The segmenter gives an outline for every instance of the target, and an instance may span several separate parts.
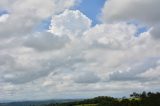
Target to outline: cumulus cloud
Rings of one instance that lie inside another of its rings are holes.
[[[51,15],[56,14],[62,12],[62,11],[75,5],[76,1],[74,0],[46,0],[48,1],[40,0],[34,0],[36,1],[29,0],[23,1],[19,0],[15,0],[11,1],[8,0],[1,2],[0,5],[2,5],[2,8],[3,6],[6,12],[7,10],[10,16],[7,21],[6,23],[0,24],[0,37],[4,37],[3,38],[7,37],[18,36],[16,35],[22,36],[26,35],[28,33],[33,32],[34,28],[43,20],[47,18],[53,16]]]
[[[160,29],[160,24],[153,26],[151,31],[151,35],[152,34],[154,38],[159,40],[160,36],[160,32],[159,27]]]
[[[68,41],[69,43],[69,38],[66,36],[62,36],[60,37],[51,33],[47,32],[42,32],[44,33],[37,33],[33,35],[28,36],[25,40],[24,43],[25,46],[28,47],[36,49],[34,50],[43,51],[48,50],[59,49],[63,48]]]
[[[114,24],[107,24],[97,25],[96,27],[92,28],[86,32],[85,32],[84,36],[84,40],[91,45],[98,48],[102,47],[102,48],[119,49],[123,49],[127,48],[131,46],[133,46],[134,41],[135,39],[134,40],[134,35],[135,35],[137,30],[136,26],[127,24],[125,23],[116,23]]]
[[[68,34],[69,35],[77,36],[81,36],[83,32],[89,29],[91,25],[91,20],[83,14],[78,10],[74,11],[70,10],[65,10],[62,14],[58,15],[52,17],[52,23],[51,21],[50,31],[58,35]]]
[[[0,23],[3,22],[7,21],[7,20],[9,16],[8,14],[4,14],[0,16]]]
[[[159,12],[156,10],[159,10],[160,8],[158,4],[160,4],[160,1],[158,0],[140,0],[142,1],[136,0],[125,0],[121,1],[115,0],[108,0],[110,1],[106,1],[106,3],[102,11],[102,20],[108,22],[126,21],[137,21],[142,24],[146,24],[144,25],[151,27],[155,26],[154,27],[152,32],[153,36],[159,36],[158,31],[155,29],[158,29],[157,25],[157,23],[159,27],[160,17]]]
[[[158,11],[160,7],[159,6],[160,1],[158,0],[140,0],[142,1],[136,0],[125,0],[121,1],[117,0],[109,0],[108,2],[107,0],[103,10],[103,19],[107,21],[118,21],[123,20],[121,21],[132,20],[136,20],[149,24],[155,24],[160,21],[159,20],[160,16]]]
[[[127,65],[131,67],[126,68],[128,69],[120,70],[116,71],[111,73],[110,76],[110,80],[120,81],[124,80],[122,81],[129,81],[127,80],[133,81],[137,80],[142,81],[140,80],[146,81],[144,80],[149,81],[146,79],[141,78],[143,77],[139,77],[140,74],[145,75],[145,73],[148,73],[148,70],[156,68],[158,64],[156,63],[160,60],[157,58],[148,58],[150,59],[146,59],[140,62],[135,63],[135,65],[131,64],[133,65]]]
[[[156,80],[154,79],[158,80],[157,79],[159,80],[160,71],[159,73],[160,67],[158,66],[154,68],[152,68],[143,73],[138,76],[144,78],[151,80]]]

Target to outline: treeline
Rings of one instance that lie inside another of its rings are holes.
[[[93,106],[156,106],[160,106],[160,94],[159,92],[155,93],[149,92],[148,93],[144,92],[140,93],[135,93],[135,92],[129,96],[131,97],[129,98],[124,98],[126,97],[120,98],[116,98],[105,96],[100,96],[92,99],[88,99],[81,101],[66,103],[57,104],[53,104],[43,105],[46,106],[92,106],[91,104],[93,104]]]

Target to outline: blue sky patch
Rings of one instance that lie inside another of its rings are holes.
[[[92,20],[92,24],[93,26],[100,23],[99,18],[98,20],[98,15],[100,15],[101,11],[101,10],[103,7],[106,0],[83,0],[80,2],[81,3],[72,9],[77,10],[79,10],[88,17]],[[51,17],[48,18],[44,20],[37,26],[36,30],[38,31],[42,31],[48,29],[50,24]]]
[[[73,9],[78,9],[79,10],[93,21],[92,25],[95,25],[101,22],[99,20],[98,18],[98,15],[100,15],[102,7],[104,6],[106,0],[82,0],[80,4]]]
[[[147,32],[149,29],[149,27],[144,25],[142,25],[144,24],[137,20],[131,20],[126,23],[131,24],[132,24],[138,27],[138,29],[135,35],[137,37],[139,37],[141,33]]]
[[[143,26],[145,27],[140,27],[137,32],[135,36],[138,37],[139,37],[141,33],[147,32],[149,29],[150,28]]]
[[[43,31],[49,29],[49,28],[51,21],[51,17],[48,18],[44,20],[40,23],[39,24],[36,28],[35,30],[39,31]]]
[[[6,10],[0,9],[0,16],[5,15],[3,14],[8,14],[8,11]]]

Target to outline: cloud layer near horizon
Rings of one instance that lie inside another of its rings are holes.
[[[0,16],[0,86],[0,100],[17,100],[21,99],[25,100],[38,98],[36,99],[63,98],[70,98],[87,97],[100,95],[104,95],[104,94],[113,96],[117,94],[124,95],[128,92],[146,90],[152,90],[154,91],[160,88],[159,84],[160,84],[159,72],[160,66],[160,44],[159,39],[160,33],[158,29],[160,25],[158,10],[160,9],[157,5],[160,1],[156,0],[134,0],[124,0],[120,2],[119,0],[111,0],[107,1],[102,10],[102,23],[95,26],[91,26],[92,20],[78,10],[70,10],[74,6],[79,2],[75,0],[24,0],[26,1],[16,0],[11,1],[7,0],[2,0],[0,5],[5,13]],[[45,31],[37,31],[36,29],[41,22],[49,18],[52,17],[50,27]],[[141,32],[140,27],[148,27],[145,31]],[[136,8],[132,7],[134,3],[138,7]]]

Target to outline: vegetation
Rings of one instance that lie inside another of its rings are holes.
[[[158,93],[147,92],[149,93],[144,92],[142,93],[135,93],[135,92],[129,96],[131,97],[129,98],[115,98],[106,96],[102,96],[91,99],[88,99],[81,101],[67,103],[55,104],[50,104],[44,106],[160,106],[160,93],[156,92]]]
[[[160,106],[160,93],[156,92],[158,93],[147,92],[149,93],[144,92],[140,93],[133,92],[135,93],[131,94],[129,98],[124,97],[122,98],[116,98],[105,96],[101,96],[90,99],[80,100],[73,100],[51,101],[45,101],[29,102],[23,102],[7,103],[0,103],[0,106]]]

